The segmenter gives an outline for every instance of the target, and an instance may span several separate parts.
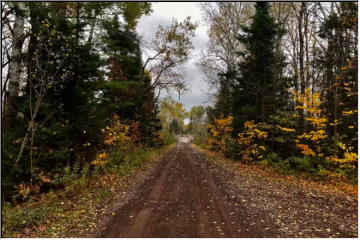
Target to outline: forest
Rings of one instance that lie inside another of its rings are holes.
[[[170,25],[159,25],[151,40],[143,39],[136,30],[139,20],[152,14],[155,2],[78,2],[2,2],[2,80],[1,98],[2,106],[1,197],[9,212],[6,216],[7,235],[43,221],[47,213],[39,217],[39,213],[14,210],[19,205],[43,200],[42,196],[51,199],[65,199],[78,194],[90,185],[106,187],[110,195],[110,182],[133,172],[176,143],[179,136],[188,136],[197,147],[217,153],[240,164],[261,166],[281,173],[305,177],[317,181],[358,184],[358,3],[352,2],[198,2],[203,22],[196,22],[189,17],[181,21],[173,19]],[[191,83],[185,81],[182,67],[193,57],[195,30],[202,25],[207,26],[208,43],[196,60],[196,65],[207,78],[209,104],[196,104],[187,110],[181,102],[181,95],[191,89]],[[171,93],[180,96],[178,100]]]
[[[31,192],[40,192],[53,187],[61,187],[68,175],[88,174],[89,169],[101,168],[105,163],[114,164],[121,162],[121,152],[134,147],[151,147],[163,145],[159,131],[161,127],[158,111],[158,96],[163,89],[178,89],[182,87],[174,67],[180,65],[187,60],[192,44],[189,39],[196,26],[188,19],[183,22],[175,22],[170,26],[164,27],[160,26],[149,47],[152,56],[143,61],[140,46],[140,39],[135,30],[138,18],[151,12],[151,3],[122,2],[118,3],[104,2],[100,3],[84,2],[50,2],[16,3],[2,3],[2,72],[2,104],[3,142],[2,169],[3,199],[28,197]],[[115,146],[121,146],[112,158],[107,152]]]
[[[210,24],[208,48],[198,65],[208,74],[209,81],[217,90],[214,97],[214,107],[208,108],[207,113],[209,123],[207,140],[203,143],[212,150],[218,151],[238,161],[275,166],[289,172],[305,172],[324,179],[333,178],[357,182],[358,110],[358,74],[357,70],[358,62],[358,28],[357,3],[353,2],[341,3],[296,2],[292,3],[256,3],[234,3],[202,4],[201,8],[206,22]]]

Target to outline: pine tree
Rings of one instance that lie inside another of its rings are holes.
[[[220,118],[229,116],[231,114],[232,102],[232,95],[231,97],[232,92],[234,73],[235,72],[228,72],[226,73],[221,73],[219,74],[220,82],[220,86],[219,91],[216,97],[215,109],[216,113],[216,117]]]
[[[276,55],[275,51],[277,38],[281,32],[279,27],[275,22],[274,18],[269,14],[269,4],[265,2],[256,2],[256,12],[252,19],[251,27],[243,27],[244,34],[239,37],[239,41],[245,46],[246,51],[238,53],[245,59],[239,65],[232,96],[233,96],[232,110],[234,117],[234,125],[236,133],[241,129],[245,121],[252,120],[265,122],[269,120],[270,115],[274,113],[277,105],[276,101],[278,94],[282,89],[279,86],[279,82],[284,80],[278,77],[279,73],[279,65],[282,66],[283,58]]]

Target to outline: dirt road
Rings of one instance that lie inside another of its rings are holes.
[[[321,210],[325,214],[312,212],[306,201],[306,197],[298,195],[293,190],[272,184],[264,194],[263,188],[267,185],[254,177],[250,182],[234,185],[235,176],[209,161],[188,143],[178,143],[160,162],[154,169],[144,184],[139,187],[133,197],[114,214],[104,230],[100,233],[99,237],[203,237],[325,237],[333,236],[340,237],[357,237],[357,221],[355,217],[357,210],[357,201],[336,198],[333,202],[343,201],[341,206],[333,206],[332,199],[321,198],[314,196],[312,200],[315,201],[316,209]],[[280,197],[276,189],[289,192]],[[258,193],[252,184],[259,184],[259,189]],[[279,213],[278,207],[288,210]],[[302,211],[308,208],[310,209],[306,214]],[[286,219],[281,222],[277,219]],[[285,196],[290,196],[287,200]],[[265,205],[268,209],[264,210]]]

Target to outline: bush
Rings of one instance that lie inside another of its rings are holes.
[[[271,163],[277,163],[283,160],[280,158],[282,157],[278,156],[280,155],[274,152],[269,152],[266,156],[266,160]]]
[[[287,159],[286,160],[293,169],[299,171],[309,173],[313,173],[317,172],[318,168],[314,158],[308,157],[310,156],[298,157],[294,157],[294,156]]]
[[[241,147],[236,140],[232,139],[227,139],[227,141],[225,143],[227,147],[226,146],[226,151],[224,153],[225,156],[233,159],[240,160],[239,155],[240,157]]]
[[[169,145],[175,143],[177,141],[175,136],[172,134],[168,132],[163,131],[161,132],[159,137],[162,144],[163,145]]]
[[[112,166],[117,166],[123,163],[124,161],[125,151],[124,151],[119,148],[115,148],[110,152],[109,157],[109,165]]]

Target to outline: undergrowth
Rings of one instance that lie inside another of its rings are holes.
[[[55,190],[42,194],[38,196],[30,197],[28,201],[14,206],[9,203],[4,203],[2,213],[3,218],[2,231],[3,237],[73,237],[81,235],[87,232],[95,227],[99,214],[103,214],[105,209],[118,193],[124,191],[126,187],[126,178],[136,172],[139,168],[148,166],[152,162],[169,147],[158,148],[160,149],[142,148],[133,148],[126,151],[114,150],[109,153],[109,164],[105,166],[97,166],[92,171],[91,176],[89,173],[90,166],[84,166],[80,172],[75,169],[65,169],[65,174],[57,180],[66,186],[61,189]]]

